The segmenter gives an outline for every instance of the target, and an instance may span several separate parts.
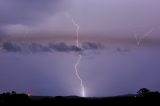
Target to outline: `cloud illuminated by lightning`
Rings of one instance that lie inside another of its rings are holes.
[[[145,38],[151,34],[154,30],[154,28],[151,28],[150,30],[146,32],[143,36],[138,37],[137,32],[134,32],[134,36],[136,40],[138,46],[140,46],[140,44],[144,38]]]
[[[85,94],[85,90],[83,82],[83,80],[79,74],[78,67],[82,58],[82,56],[83,55],[79,54],[78,58],[74,66],[75,70],[75,73],[77,77],[80,81],[81,89],[81,96],[83,97],[87,96]],[[67,11],[65,14],[69,19],[71,19],[73,26],[75,26],[76,30],[76,46],[79,48],[81,48],[79,44],[79,30],[80,28],[79,24],[76,23],[76,22]]]

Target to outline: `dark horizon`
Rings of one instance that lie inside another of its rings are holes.
[[[136,93],[138,94],[132,95],[115,96],[113,97],[87,97],[69,96],[58,96],[54,97],[44,96],[34,96],[23,93],[22,94],[18,94],[14,91],[13,91],[10,93],[6,93],[0,94],[0,104],[4,105],[5,104],[14,104],[37,105],[45,105],[49,104],[56,105],[71,105],[69,106],[76,105],[82,105],[80,106],[87,105],[112,105],[110,104],[119,105],[129,105],[133,104],[136,105],[140,105],[157,104],[155,105],[160,104],[159,100],[160,98],[160,93],[156,91],[156,92],[151,91],[146,88],[142,88]]]

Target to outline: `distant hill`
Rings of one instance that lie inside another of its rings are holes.
[[[156,106],[160,105],[160,93],[158,92],[151,92],[147,89],[143,88],[138,91],[137,94],[130,94],[117,96],[111,97],[82,97],[71,95],[73,96],[58,96],[54,97],[48,96],[32,96],[25,94],[17,94],[14,92],[10,93],[6,93],[0,94],[0,105],[10,104],[29,105],[44,105],[61,106],[84,106],[88,105],[88,106],[92,105],[103,106],[122,105],[122,106],[127,105],[127,106],[132,105],[156,105]]]

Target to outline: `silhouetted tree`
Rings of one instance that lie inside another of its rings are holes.
[[[17,92],[13,91],[12,90],[11,95],[16,95],[16,93]]]
[[[139,96],[145,96],[150,93],[150,90],[146,88],[142,88],[137,92]]]

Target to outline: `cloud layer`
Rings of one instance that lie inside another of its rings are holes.
[[[98,0],[13,0],[0,0],[0,18],[1,16],[0,25],[0,30],[5,34],[10,35],[14,34],[15,36],[17,33],[21,35],[27,32],[61,33],[65,34],[68,33],[73,33],[75,30],[70,18],[69,20],[64,14],[66,12],[70,13],[71,17],[80,25],[80,33],[95,33],[99,34],[98,36],[104,35],[104,34],[108,35],[112,35],[129,36],[128,33],[137,32],[139,37],[140,36],[152,28],[156,29],[151,35],[159,37],[159,30],[160,20],[159,22],[160,17],[159,13],[160,5],[160,1],[156,0],[147,0],[149,1],[143,0],[139,1],[131,0],[128,3],[128,0]]]
[[[61,3],[65,0],[0,0],[0,15],[1,19],[0,21],[0,25],[13,24],[32,24],[41,19],[45,17],[50,16],[50,14],[54,14],[62,9],[63,8],[59,8],[60,3]]]
[[[52,51],[61,52],[83,52],[89,50],[98,50],[103,48],[103,47],[100,43],[86,42],[82,43],[82,47],[81,48],[74,45],[69,45],[63,42],[55,43],[42,44],[36,43],[28,43],[24,44],[8,42],[4,42],[1,46],[2,49],[1,50],[8,52],[30,52],[34,53],[45,52],[54,52]]]

